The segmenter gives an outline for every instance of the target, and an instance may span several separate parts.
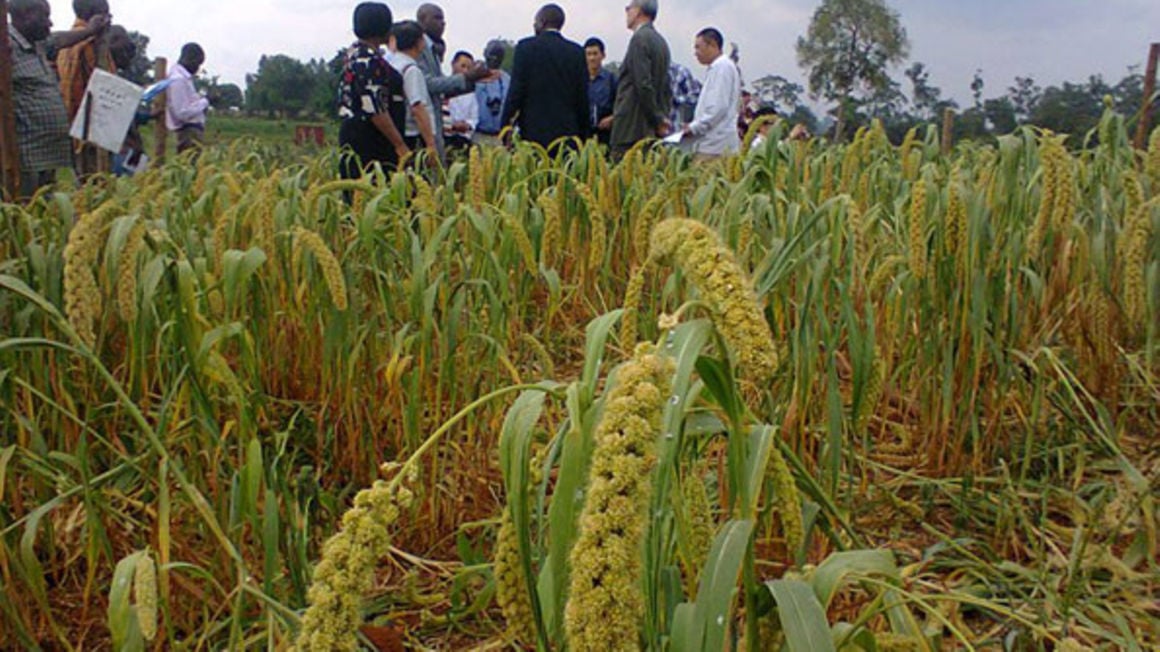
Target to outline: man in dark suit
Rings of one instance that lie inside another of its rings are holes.
[[[522,138],[547,147],[560,138],[569,137],[587,138],[591,129],[588,96],[588,74],[584,50],[579,45],[564,38],[560,33],[565,21],[564,9],[555,4],[547,4],[537,12],[534,24],[536,36],[524,39],[516,47],[512,72],[512,86],[505,101],[502,123],[518,125]]]
[[[672,93],[669,79],[670,51],[666,41],[652,26],[658,11],[658,0],[631,0],[626,8],[626,24],[633,32],[621,69],[613,117],[611,141],[614,156],[620,157],[636,143],[646,138],[667,135],[671,128],[668,118],[672,103]]]

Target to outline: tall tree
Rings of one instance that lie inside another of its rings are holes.
[[[1011,133],[1018,127],[1017,113],[1014,105],[1009,97],[984,100],[984,111],[991,133],[999,135]]]
[[[315,92],[315,78],[307,66],[297,59],[284,55],[263,56],[260,58],[258,72],[247,76],[246,102],[248,110],[265,112],[271,115],[279,113],[295,116],[309,107]]]
[[[911,81],[912,93],[912,103],[919,119],[929,119],[936,117],[941,101],[941,89],[929,83],[930,72],[923,62],[914,62],[905,72],[906,77]]]
[[[983,91],[985,87],[985,82],[982,76],[982,70],[977,68],[970,85],[975,108],[981,111],[983,106],[982,97]]]
[[[797,55],[799,66],[808,70],[810,93],[838,104],[838,134],[842,133],[845,111],[856,91],[862,91],[868,97],[889,93],[892,83],[888,73],[889,67],[905,61],[909,48],[909,42],[898,13],[889,7],[884,0],[823,0],[822,5],[815,11],[806,36],[797,40]]]
[[[1016,118],[1022,123],[1026,122],[1030,117],[1042,93],[1042,89],[1035,82],[1033,78],[1016,76],[1014,85],[1008,89],[1008,96],[1015,111]]]
[[[782,107],[787,111],[793,111],[800,102],[800,97],[804,90],[802,86],[779,75],[767,75],[752,82],[754,93],[760,102]]]
[[[346,50],[340,50],[328,61],[321,58],[310,60],[306,65],[308,71],[313,78],[313,91],[309,107],[312,112],[318,115],[335,117],[337,110],[337,92],[345,62]]]
[[[1074,136],[1070,143],[1075,147],[1081,144],[1086,133],[1097,126],[1105,109],[1104,96],[1111,96],[1112,88],[1099,76],[1091,76],[1086,84],[1065,82],[1059,86],[1051,86],[1045,89],[1031,112],[1030,121],[1037,126],[1049,129],[1057,133],[1064,133]]]
[[[139,85],[145,85],[151,82],[153,70],[153,63],[147,55],[147,50],[150,40],[148,36],[136,31],[129,31],[129,38],[136,47],[136,55],[128,68],[121,71],[123,77]]]

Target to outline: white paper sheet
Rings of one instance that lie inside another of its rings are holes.
[[[71,136],[79,140],[85,140],[109,151],[116,153],[120,151],[143,95],[143,89],[135,84],[102,70],[96,70],[90,79],[85,96],[70,131]],[[86,138],[85,125],[88,118],[88,129]]]

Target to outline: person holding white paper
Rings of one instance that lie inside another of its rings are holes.
[[[86,91],[93,73],[97,70],[113,73],[116,66],[111,54],[111,28],[100,29],[102,23],[94,20],[99,17],[109,18],[109,5],[107,0],[74,0],[73,4],[76,20],[72,29],[79,32],[90,32],[91,36],[70,47],[59,49],[55,57],[63,97],[70,120],[74,120],[78,114],[86,109]],[[111,160],[108,153],[89,143],[79,140],[74,142],[76,171],[82,181],[95,174],[111,171]]]
[[[703,30],[696,37],[694,51],[699,62],[709,67],[708,74],[697,103],[692,122],[684,127],[682,145],[690,150],[698,160],[708,160],[737,152],[740,147],[740,139],[736,127],[741,91],[740,75],[734,62],[723,53],[723,36],[719,30],[710,27]]]

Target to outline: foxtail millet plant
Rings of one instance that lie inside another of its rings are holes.
[[[919,281],[926,277],[928,257],[926,232],[927,184],[925,176],[921,174],[912,187],[908,229],[909,238],[908,247],[908,255],[911,274]]]
[[[685,580],[686,590],[690,596],[695,594],[699,575],[709,554],[716,528],[711,500],[702,474],[705,469],[701,464],[692,463],[686,472],[681,482],[681,520],[680,563]]]
[[[146,229],[144,222],[138,218],[129,232],[118,256],[117,269],[117,303],[119,316],[126,322],[130,323],[135,322],[138,314],[137,297],[138,269],[137,258],[144,245]]]
[[[1063,146],[1059,139],[1046,134],[1041,140],[1040,149],[1040,166],[1042,170],[1041,196],[1038,210],[1025,244],[1025,253],[1028,260],[1037,259],[1041,254],[1049,232],[1056,223],[1056,210],[1066,201],[1060,198],[1064,193]]]
[[[294,269],[300,269],[306,252],[310,252],[321,269],[326,284],[335,305],[340,311],[346,310],[348,305],[346,284],[342,268],[336,256],[317,233],[296,225],[291,231],[294,241],[293,264]]]
[[[141,635],[147,642],[156,639],[158,627],[158,592],[156,566],[148,550],[146,550],[138,556],[134,572],[133,589],[135,610]]]
[[[578,521],[579,535],[570,555],[571,570],[569,596],[565,611],[565,629],[571,650],[639,651],[639,628],[645,609],[642,581],[643,564],[641,542],[646,533],[656,451],[664,405],[668,396],[673,362],[657,352],[652,344],[639,344],[632,359],[620,368],[595,434],[595,448],[585,504]]]
[[[561,250],[562,228],[562,213],[559,197],[550,189],[545,189],[538,198],[537,202],[543,215],[543,228],[541,237],[540,262],[545,268],[550,269],[554,268],[558,262],[557,258]]]
[[[354,651],[358,649],[356,634],[361,623],[361,603],[363,594],[372,587],[378,561],[389,553],[391,538],[390,528],[399,518],[401,511],[409,507],[413,498],[409,490],[401,486],[392,492],[389,483],[381,480],[356,494],[353,507],[342,517],[342,530],[327,541],[323,547],[322,558],[315,569],[312,583],[308,593],[309,606],[304,616],[295,649],[302,652]]]
[[[1151,184],[1151,191],[1153,196],[1160,196],[1160,126],[1157,126],[1152,132],[1149,141],[1149,146],[1147,155],[1145,168]]]
[[[1160,204],[1160,196],[1139,206],[1129,217],[1123,234],[1122,269],[1121,273],[1122,279],[1123,304],[1127,330],[1131,333],[1143,328],[1148,307],[1146,274],[1148,245],[1152,223],[1152,213],[1154,208]]]
[[[778,362],[772,332],[759,306],[754,289],[732,253],[710,227],[698,221],[687,219],[668,219],[657,225],[651,237],[650,258],[660,262],[670,262],[689,277],[711,309],[713,322],[731,348],[740,371],[762,387],[768,386]]]
[[[519,535],[515,528],[510,506],[505,506],[502,514],[501,523],[497,536],[494,560],[494,572],[496,583],[496,600],[507,624],[507,634],[522,644],[533,644],[536,640],[536,629],[531,598],[528,592],[519,551]]]
[[[101,317],[103,310],[102,295],[97,283],[93,268],[104,242],[104,226],[107,220],[118,208],[116,204],[109,202],[82,216],[69,233],[64,252],[64,279],[65,313],[84,343],[91,347],[96,344],[95,324]]]

